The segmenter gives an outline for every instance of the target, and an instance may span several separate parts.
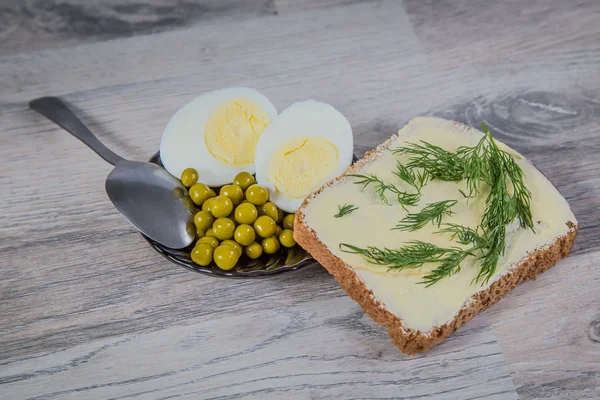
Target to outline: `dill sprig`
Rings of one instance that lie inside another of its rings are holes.
[[[533,230],[533,222],[531,212],[531,193],[525,186],[523,180],[523,175],[522,171],[514,159],[510,154],[503,152],[503,163],[507,166],[506,170],[513,187],[513,197],[515,201],[515,207],[518,218],[522,227],[527,227]]]
[[[400,179],[416,189],[419,194],[420,194],[422,188],[427,182],[429,178],[427,173],[421,170],[415,172],[415,168],[409,168],[405,166],[397,160],[396,169],[397,170],[392,173]]]
[[[461,146],[454,153],[424,141],[420,144],[410,143],[405,147],[399,147],[392,151],[397,154],[405,154],[409,156],[408,168],[421,168],[432,179],[447,181],[458,181],[466,179],[470,197],[478,194],[480,190],[480,182],[488,183],[492,197],[488,196],[488,202],[493,200],[494,206],[502,205],[500,209],[496,208],[493,214],[486,216],[491,209],[488,204],[484,217],[489,220],[489,229],[501,225],[506,218],[495,219],[499,216],[517,216],[522,227],[533,229],[533,225],[530,208],[531,192],[524,186],[522,170],[511,155],[505,151],[499,149],[486,125],[482,121],[481,125],[485,133],[475,147]],[[509,184],[514,188],[512,195],[508,192]]]
[[[339,246],[342,251],[353,254],[360,254],[370,262],[374,264],[391,267],[389,269],[420,268],[424,263],[433,262],[437,262],[447,249],[444,249],[432,244],[420,241],[411,241],[399,249],[387,249],[389,248],[380,249],[376,247],[370,246],[366,248],[362,248],[341,242]]]
[[[485,154],[488,137],[486,133],[480,140],[477,145],[473,147],[463,146],[459,147],[456,153],[461,160],[463,171],[462,179],[466,179],[469,192],[469,197],[475,196],[479,191],[479,184],[482,179],[487,183],[490,184],[488,177],[489,177],[489,164]]]
[[[345,204],[342,206],[338,206],[338,213],[333,216],[336,218],[341,218],[341,217],[351,213],[359,208],[351,204]]]
[[[481,123],[485,133],[475,147],[461,146],[454,153],[422,140],[420,144],[412,143],[394,150],[394,154],[406,154],[409,158],[409,163],[405,166],[398,163],[395,175],[420,191],[420,187],[416,183],[417,175],[409,171],[419,168],[424,183],[429,179],[458,182],[465,179],[469,193],[467,197],[472,197],[480,193],[482,189],[481,182],[485,183],[489,189],[486,199],[486,207],[478,230],[449,223],[438,233],[449,233],[452,239],[464,245],[471,245],[468,249],[454,248],[442,248],[418,241],[421,252],[409,253],[416,250],[414,242],[399,249],[380,249],[373,247],[362,249],[344,245],[346,249],[361,254],[368,260],[392,269],[415,268],[430,262],[439,264],[424,279],[423,283],[429,286],[460,270],[460,263],[470,256],[476,256],[475,251],[483,261],[474,281],[487,283],[495,273],[500,258],[504,253],[506,242],[506,227],[518,217],[521,227],[533,229],[533,225],[530,205],[531,193],[525,186],[523,180],[523,171],[511,155],[498,147],[486,125]],[[424,208],[420,213],[409,214],[398,224],[397,229],[415,230],[421,228],[431,221],[440,225],[442,216],[450,211],[445,206],[433,207],[433,203]],[[411,264],[405,263],[410,258]],[[380,193],[386,192],[384,187]]]
[[[409,143],[407,147],[400,147],[393,150],[393,154],[405,154],[409,155],[410,161],[407,165],[408,168],[421,168],[433,179],[445,181],[460,181],[464,175],[464,166],[460,157],[456,154],[437,146],[421,140],[421,144]]]
[[[439,260],[440,261],[439,265],[428,274],[424,276],[422,281],[420,283],[424,284],[428,287],[436,283],[442,279],[460,272],[460,264],[469,256],[474,256],[473,251],[477,249],[474,246],[473,248],[464,250],[463,249],[455,248],[446,249],[447,251],[444,257]]]
[[[445,215],[449,216],[453,214],[451,210],[452,207],[457,204],[457,200],[444,200],[426,205],[420,212],[407,214],[393,229],[412,231],[414,231],[422,228],[430,222],[439,227],[441,225],[442,217]]]
[[[506,242],[506,226],[499,226],[494,230],[488,233],[486,238],[488,245],[484,251],[483,261],[477,276],[473,281],[477,282],[481,279],[485,283],[489,281],[495,272],[496,270],[499,259],[504,253]]]
[[[370,263],[383,266],[387,266],[389,270],[401,271],[405,269],[414,269],[419,268],[426,263],[436,263],[438,266],[425,275],[420,283],[424,284],[428,287],[436,283],[443,278],[456,273],[460,271],[460,264],[466,257],[474,255],[473,252],[477,249],[476,245],[468,249],[462,249],[457,247],[449,248],[443,248],[426,242],[418,241],[411,241],[399,249],[379,248],[371,246],[362,248],[344,243],[339,244],[340,249],[345,252],[355,254],[360,254]]]
[[[350,176],[360,179],[354,182],[354,184],[363,185],[361,189],[363,192],[371,183],[375,188],[375,192],[380,198],[383,203],[388,204],[390,203],[385,195],[385,191],[387,190],[387,185],[373,174],[350,174]]]
[[[363,185],[362,190],[363,190],[370,185],[373,185],[376,194],[384,204],[390,205],[385,193],[388,191],[396,195],[398,202],[406,211],[406,206],[416,206],[420,198],[419,193],[409,193],[401,190],[394,185],[384,182],[372,174],[350,174],[350,176],[360,179],[354,182],[356,184]]]
[[[446,226],[435,233],[441,234],[446,233],[450,234],[451,240],[454,240],[461,244],[465,245],[472,244],[477,244],[481,248],[487,248],[489,244],[487,238],[483,236],[476,230],[471,228],[456,224],[449,223],[443,225]]]

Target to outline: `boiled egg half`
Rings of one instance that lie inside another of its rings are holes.
[[[206,93],[196,98],[177,111],[169,121],[162,135],[160,146],[160,156],[165,169],[178,179],[185,168],[195,168],[198,172],[200,181],[210,186],[219,186],[232,182],[236,174],[243,171],[253,174],[255,170],[255,151],[260,137],[277,115],[276,109],[267,98],[256,90],[243,87],[233,87]]]
[[[342,174],[352,161],[353,153],[353,137],[351,127],[347,119],[331,105],[313,100],[308,100],[295,103],[281,113],[265,130],[258,141],[256,152],[256,179],[258,184],[267,188],[272,202],[281,209],[288,212],[295,212],[307,196],[329,180]]]

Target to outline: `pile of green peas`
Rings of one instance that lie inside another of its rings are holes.
[[[294,214],[286,214],[270,202],[267,189],[256,184],[255,178],[249,172],[241,172],[236,175],[232,183],[215,189],[198,182],[198,172],[192,168],[186,168],[181,175],[181,183],[188,188],[190,198],[199,209],[195,214],[196,240],[191,256],[193,262],[201,266],[207,266],[213,263],[222,270],[229,270],[235,267],[242,256],[255,260],[265,254],[275,254],[283,247],[290,248],[296,245],[293,235]]]

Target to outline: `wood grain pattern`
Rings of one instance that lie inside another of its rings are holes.
[[[0,55],[14,54],[22,48],[30,50],[38,50],[139,35],[156,33],[199,24],[212,20],[235,20],[254,17],[260,15],[272,15],[277,13],[274,2],[270,0],[226,0],[212,1],[208,0],[190,1],[147,0],[126,2],[115,0],[103,0],[91,2],[84,0],[4,0],[0,8]]]
[[[513,380],[521,398],[538,398],[544,396],[558,398],[597,398],[600,375],[600,342],[594,337],[598,324],[598,312],[600,308],[600,298],[597,294],[597,288],[600,283],[600,274],[597,269],[598,253],[577,255],[566,259],[550,273],[543,274],[534,282],[528,282],[517,287],[512,295],[503,300],[502,310],[493,309],[486,315],[494,327],[507,364],[513,373]],[[565,287],[572,288],[569,296],[564,296],[559,292]]]
[[[350,3],[373,2],[378,0],[313,0],[301,1],[279,0],[175,0],[142,0],[125,2],[118,0],[99,0],[92,2],[85,0],[4,0],[0,5],[0,55],[8,55],[18,53],[23,49],[27,51],[49,49],[92,43],[119,38],[151,34],[211,23],[247,20],[262,16],[271,16],[312,9],[320,10]]]
[[[122,335],[117,338],[106,339],[37,357],[14,361],[4,368],[0,381],[9,394],[19,390],[24,398],[40,396],[39,388],[50,387],[58,389],[43,391],[44,399],[64,398],[74,394],[87,399],[120,397],[126,387],[127,398],[142,395],[155,398],[198,396],[206,399],[229,398],[269,398],[344,397],[351,392],[354,398],[372,398],[375,388],[377,398],[397,398],[399,386],[403,388],[402,397],[434,396],[449,399],[456,396],[508,398],[517,398],[494,335],[489,326],[474,326],[453,338],[443,351],[433,353],[428,357],[408,358],[389,346],[387,336],[344,296],[314,301],[308,300],[296,305],[221,317],[213,315],[194,319],[192,324],[167,328],[158,332],[141,335]],[[120,360],[119,365],[109,366],[106,360]],[[474,375],[457,372],[455,365]]]
[[[0,398],[363,398],[600,398],[600,303],[597,289],[600,279],[600,92],[599,3],[593,2],[534,1],[525,3],[403,1],[273,1],[178,2],[177,8],[162,0],[133,2],[29,1],[0,4],[0,204]],[[430,353],[407,359],[394,348],[381,328],[369,321],[321,267],[264,280],[234,281],[195,275],[166,262],[116,213],[104,193],[103,182],[111,167],[66,133],[27,109],[26,102],[37,95],[62,95],[107,145],[126,157],[145,160],[157,150],[163,126],[175,110],[202,91],[233,85],[257,87],[281,110],[294,101],[310,96],[333,104],[348,117],[353,127],[357,153],[374,147],[415,115],[436,115],[472,124],[485,120],[503,140],[530,158],[567,198],[580,222],[580,233],[571,256],[533,282],[527,282]],[[76,6],[90,14],[146,22],[118,32],[101,26],[87,35],[77,30],[87,28],[61,22],[78,16],[49,5]],[[207,10],[182,13],[184,2]],[[158,26],[153,23],[163,18],[181,18]]]

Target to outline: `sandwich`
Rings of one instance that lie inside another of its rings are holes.
[[[455,122],[431,117],[419,117],[412,120],[396,134],[367,154],[344,172],[307,197],[295,215],[294,239],[334,276],[345,291],[377,323],[387,328],[393,343],[403,352],[410,355],[430,350],[480,312],[498,301],[522,281],[534,278],[569,254],[577,233],[577,221],[566,200],[545,176],[518,152],[493,137],[483,123],[483,131]]]

